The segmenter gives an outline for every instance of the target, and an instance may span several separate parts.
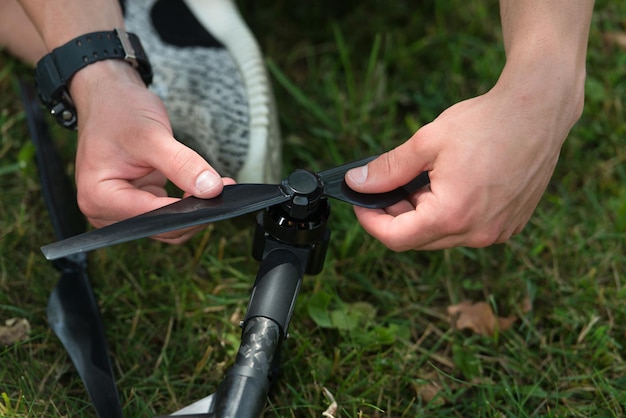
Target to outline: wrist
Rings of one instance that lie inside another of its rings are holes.
[[[88,87],[95,82],[99,84],[110,75],[129,76],[131,69],[135,74],[126,79],[134,81],[137,75],[146,86],[152,82],[152,71],[150,63],[139,40],[135,35],[116,29],[112,31],[93,32],[77,37],[43,57],[37,64],[36,71],[37,88],[41,100],[50,110],[60,124],[71,129],[76,129],[77,114],[73,96],[77,93],[82,95],[84,91],[89,92]],[[70,88],[70,84],[77,84],[84,87]],[[78,76],[78,83],[73,82]],[[102,65],[97,65],[105,62],[109,63]]]
[[[558,47],[545,44],[525,52],[507,56],[507,61],[494,90],[504,92],[511,96],[521,111],[525,109],[532,109],[549,114],[558,115],[559,122],[570,127],[580,118],[584,103],[584,87],[586,74],[585,61],[569,51],[563,51]]]
[[[108,92],[112,86],[121,85],[134,85],[142,87],[146,87],[139,73],[130,65],[122,60],[104,60],[92,64],[82,69],[76,73],[68,83],[68,90],[77,108],[80,108],[90,97]]]

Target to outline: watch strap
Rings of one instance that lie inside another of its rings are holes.
[[[68,83],[73,75],[83,68],[93,63],[107,59],[121,59],[128,62],[138,71],[146,86],[152,82],[152,71],[150,63],[138,37],[133,34],[117,29],[112,31],[94,32],[80,36],[57,48],[42,58],[37,64],[35,73],[38,93],[40,98],[60,124],[74,130],[76,126],[76,112],[67,88]]]

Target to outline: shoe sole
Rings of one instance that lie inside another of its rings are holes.
[[[243,165],[236,178],[239,183],[277,183],[281,177],[281,152],[280,135],[272,89],[263,58],[256,40],[231,0],[183,0],[199,22],[226,48],[233,58],[240,70],[248,98],[250,131],[249,148]]]

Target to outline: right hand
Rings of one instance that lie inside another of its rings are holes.
[[[223,178],[198,154],[174,138],[166,110],[161,100],[146,87],[135,70],[122,60],[105,60],[88,66],[75,75],[69,88],[78,111],[78,146],[76,158],[76,179],[79,207],[92,225],[100,227],[170,204],[181,199],[168,196],[165,187],[168,178],[183,191],[184,195],[205,198],[215,197],[221,193],[224,184],[234,183],[233,179]],[[170,243],[181,243],[191,237],[201,226],[162,234],[153,238]]]

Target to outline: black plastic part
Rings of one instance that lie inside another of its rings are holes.
[[[216,395],[217,399],[214,409],[211,413],[217,418],[257,418],[261,416],[269,393],[270,383],[267,377],[256,374],[252,369],[239,367],[234,367],[225,377]]]
[[[314,275],[320,273],[323,267],[330,237],[330,231],[327,227],[327,223],[330,212],[330,206],[326,199],[321,199],[320,205],[310,218],[303,220],[291,219],[281,205],[271,207],[257,215],[257,227],[255,231],[252,254],[255,259],[261,261],[273,249],[282,244],[287,244],[295,249],[300,248],[306,250],[306,261],[304,273]]]
[[[290,222],[305,221],[316,216],[327,196],[356,205],[371,208],[385,208],[403,199],[429,183],[428,173],[424,172],[408,184],[390,192],[375,194],[357,193],[348,187],[344,179],[345,173],[350,169],[365,164],[375,157],[370,157],[315,174],[299,170],[293,173],[279,185],[253,184],[240,184],[225,186],[221,195],[212,199],[187,198],[175,203],[118,223],[82,234],[67,240],[43,246],[42,250],[47,259],[55,259],[76,253],[83,252],[179,229],[201,225],[231,218],[277,205],[283,204],[284,218]]]
[[[47,308],[48,322],[68,353],[86,387],[99,418],[123,418],[121,405],[110,360],[107,352],[104,329],[97,304],[87,274],[87,259],[85,254],[77,254],[54,261],[54,265],[61,272],[61,276],[50,297]],[[35,95],[35,90],[32,84],[21,82],[20,84],[26,117],[32,141],[35,147],[41,185],[44,198],[57,239],[69,238],[86,230],[86,222],[78,208],[73,187],[68,177],[64,173],[63,166],[46,127],[44,115]]]
[[[373,156],[324,171],[317,174],[324,184],[324,193],[328,196],[358,206],[375,209],[388,207],[404,199],[413,193],[430,183],[428,172],[422,172],[417,177],[407,184],[389,192],[372,194],[359,193],[350,188],[345,181],[345,174],[350,169],[362,166],[375,159],[377,156]]]
[[[42,192],[56,237],[60,240],[82,233],[86,230],[86,222],[78,207],[76,200],[76,194],[72,184],[65,172],[65,167],[60,159],[47,129],[44,116],[33,85],[22,81],[20,87],[27,122],[32,142],[35,147],[37,163]]]
[[[286,330],[291,318],[303,276],[303,261],[300,255],[284,248],[271,251],[261,264],[244,321],[241,343],[234,366],[227,373],[217,391],[211,412],[220,418],[257,418],[262,414],[271,385],[270,372],[283,341],[287,334]]]
[[[75,38],[63,45],[54,49],[39,60],[35,72],[37,83],[37,89],[41,100],[49,109],[59,124],[70,129],[76,129],[77,117],[76,110],[67,89],[67,85],[74,74],[86,66],[101,60],[110,59],[120,59],[129,60],[135,66],[146,85],[150,84],[153,77],[151,65],[137,36],[131,33],[127,33],[117,30],[111,31],[93,32]]]
[[[320,179],[314,173],[304,170],[296,170],[283,180],[282,185],[287,195],[291,196],[290,200],[282,205],[290,218],[299,219],[303,220],[311,217],[318,207],[322,196],[323,187]]]
[[[196,226],[227,219],[254,212],[269,206],[282,203],[288,200],[278,185],[248,184],[237,184],[224,187],[222,194],[212,199],[204,199],[189,197],[174,203],[144,214],[58,242],[43,246],[42,250],[47,259],[55,259],[79,252],[84,252],[145,237],[188,227]]]
[[[256,317],[245,321],[241,344],[234,366],[227,373],[225,378],[219,386],[211,412],[220,418],[257,418],[261,415],[265,405],[271,384],[269,377],[270,370],[274,357],[280,349],[282,338],[280,327],[272,320],[265,317]]]
[[[49,300],[47,311],[47,315],[50,327],[60,339],[73,362],[88,392],[98,416],[102,418],[122,418],[123,414],[107,350],[103,326],[95,298],[88,278],[83,266],[78,266],[74,269],[65,271],[52,293]]]
[[[262,226],[269,235],[280,241],[297,246],[307,245],[324,239],[327,221],[330,213],[330,206],[326,198],[319,200],[318,205],[313,211],[311,215],[307,218],[301,219],[291,217],[288,212],[289,208],[285,205],[270,207],[260,215],[257,219],[258,224]],[[261,256],[256,259],[260,260]]]
[[[299,291],[308,253],[308,250],[277,248],[272,250],[267,254],[260,267],[249,303],[244,323],[249,319],[259,316],[271,319],[277,323],[285,335],[294,308],[297,295]]]
[[[255,243],[256,256],[260,256],[261,263],[243,323],[242,341],[234,366],[229,371],[217,391],[211,412],[220,418],[256,418],[262,415],[267,396],[276,373],[276,365],[282,343],[287,337],[287,331],[306,269],[310,264],[311,256],[322,260],[315,268],[320,270],[325,255],[318,248],[326,248],[330,232],[326,228],[327,213],[322,218],[307,220],[325,231],[325,240],[303,241],[298,243],[281,241],[271,234],[266,232],[263,223],[263,215],[259,215]],[[271,207],[267,212],[283,209],[279,207]],[[300,220],[286,220],[298,223]],[[325,201],[326,213],[328,207]],[[297,237],[302,239],[305,235]]]

